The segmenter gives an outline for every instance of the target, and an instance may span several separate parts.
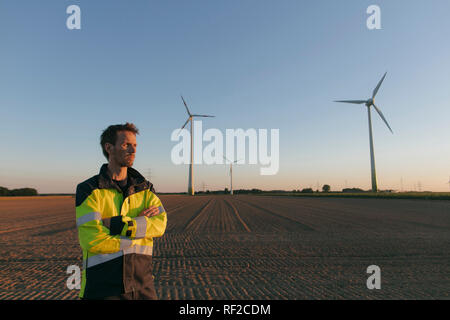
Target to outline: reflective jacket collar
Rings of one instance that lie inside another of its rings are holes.
[[[127,168],[128,187],[124,198],[130,195],[141,191],[147,189],[153,190],[153,185],[148,181],[136,170],[131,167]],[[115,189],[120,192],[122,192],[120,188],[113,180],[108,171],[108,164],[103,164],[100,170],[98,181],[98,187],[101,189]]]

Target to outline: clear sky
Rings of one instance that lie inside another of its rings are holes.
[[[450,4],[449,0],[419,1],[380,1],[220,0],[160,1],[90,0],[78,1],[48,0],[44,1],[0,0],[0,137],[3,143],[0,158],[0,185],[10,188],[35,187],[41,193],[73,192],[78,183],[96,174],[104,160],[99,144],[100,133],[110,124],[134,122],[140,130],[135,168],[151,179],[158,192],[187,191],[188,165],[173,165],[170,154],[176,143],[170,140],[171,133],[185,122],[186,114],[180,98],[182,93],[194,112],[217,116],[203,121],[203,129],[263,128],[280,130],[280,169],[276,176],[260,176],[259,165],[238,165],[234,167],[234,188],[284,189],[289,190],[330,184],[333,191],[352,186],[370,189],[370,166],[367,112],[364,106],[333,103],[338,99],[367,99],[386,70],[387,76],[377,96],[377,103],[394,131],[393,136],[379,117],[372,113],[378,184],[380,189],[449,191],[450,165]],[[195,189],[222,189],[229,184],[228,167],[224,165],[195,165]],[[81,30],[68,30],[66,8],[73,3],[81,7]],[[368,5],[377,4],[381,9],[381,30],[369,30],[366,25]]]

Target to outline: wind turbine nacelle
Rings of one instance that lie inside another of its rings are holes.
[[[374,100],[373,99],[369,99],[368,101],[367,99],[366,106],[368,106],[368,107],[374,104]]]

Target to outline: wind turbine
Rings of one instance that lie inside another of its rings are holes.
[[[370,148],[371,168],[372,191],[377,193],[377,184],[375,167],[375,163],[374,152],[372,131],[371,112],[371,107],[375,107],[374,108],[385,123],[393,135],[392,130],[384,116],[380,110],[375,104],[374,100],[377,93],[382,83],[385,78],[387,73],[385,73],[373,91],[372,97],[367,100],[340,100],[334,102],[357,104],[365,104],[367,108],[368,114],[369,130]]]
[[[224,156],[223,157],[224,159],[230,163],[230,194],[233,195],[233,182],[232,169],[232,165],[238,162],[240,160],[231,161]]]
[[[185,101],[182,95],[181,98],[188,114],[188,118],[184,124],[181,128],[180,131],[185,127],[188,122],[190,122],[190,137],[191,141],[190,148],[190,164],[189,173],[188,190],[188,194],[193,195],[194,195],[193,176],[193,156],[194,152],[193,147],[193,118],[196,117],[215,117],[210,115],[205,115],[191,114]]]

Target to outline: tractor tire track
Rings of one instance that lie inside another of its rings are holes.
[[[237,218],[240,222],[246,231],[250,233],[251,231],[247,224],[245,223],[239,214],[239,213],[236,207],[229,201],[225,199],[224,202],[230,206]]]
[[[293,224],[300,228],[301,230],[306,231],[316,231],[315,229],[305,224],[300,222],[295,219],[282,215],[277,212],[270,209],[265,208],[250,202],[241,200],[242,199],[236,199],[237,201],[242,203],[248,206],[250,206],[263,211],[277,217],[278,218],[290,224]]]
[[[201,218],[203,214],[204,215],[208,208],[213,202],[213,199],[210,199],[206,204],[206,205],[201,208],[196,214],[192,216],[190,220],[188,221],[183,229],[183,231],[188,231],[186,232],[193,231],[192,229],[197,229],[198,227],[199,226],[194,227],[195,222],[199,220],[200,216]]]

